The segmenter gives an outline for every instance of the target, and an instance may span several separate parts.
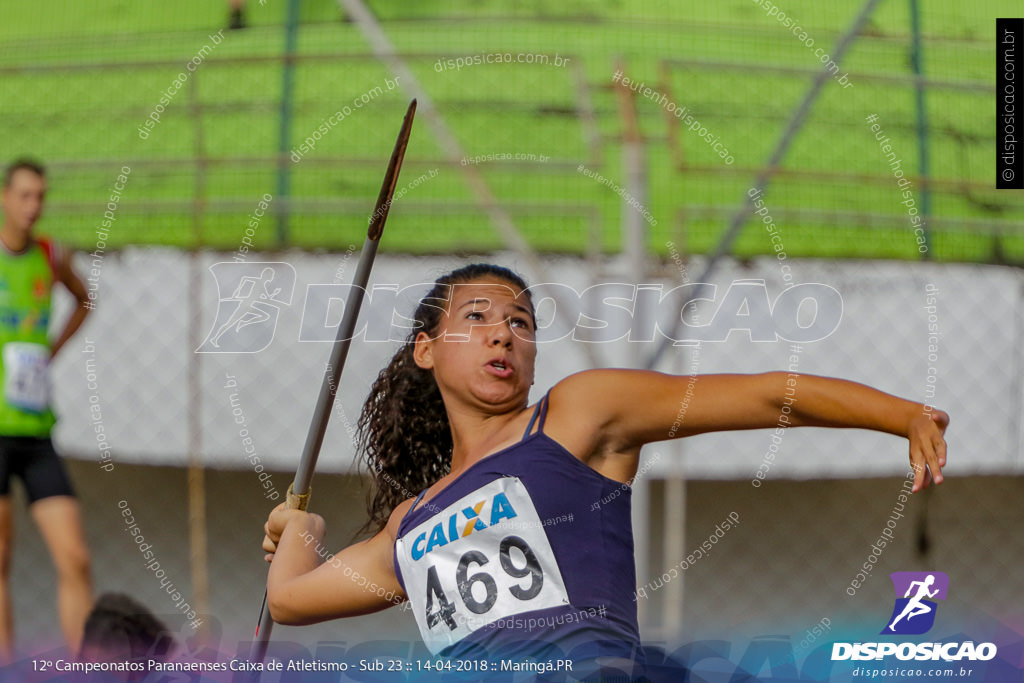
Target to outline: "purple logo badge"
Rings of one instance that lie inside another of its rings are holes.
[[[949,582],[948,576],[941,572],[895,572],[889,575],[893,582],[896,598],[894,608],[888,624],[880,634],[920,635],[925,633],[932,628],[938,606],[936,600],[945,600]]]

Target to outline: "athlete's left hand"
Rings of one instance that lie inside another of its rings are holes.
[[[910,442],[910,463],[915,473],[914,484],[911,492],[916,492],[925,488],[931,483],[940,484],[943,480],[941,469],[946,463],[946,445],[944,434],[949,422],[949,415],[943,411],[935,409],[928,413],[923,413],[914,417],[910,422],[907,436]]]

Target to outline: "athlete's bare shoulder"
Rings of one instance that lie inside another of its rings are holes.
[[[600,448],[604,419],[600,410],[601,392],[608,389],[601,379],[604,371],[589,370],[570,375],[553,386],[549,393],[545,432],[586,464]]]
[[[605,412],[609,412],[619,399],[619,390],[632,379],[633,371],[618,369],[593,369],[575,373],[563,379],[554,385],[550,391],[551,401],[549,411],[555,411],[559,415],[570,416],[573,421],[582,421],[590,425],[594,422],[602,422],[606,420]]]
[[[639,448],[625,448],[616,437],[614,427],[624,409],[629,410],[632,402],[624,398],[635,393],[645,378],[636,371],[616,369],[600,369],[580,372],[563,379],[551,389],[546,432],[576,457],[605,476],[624,482],[635,469]]]

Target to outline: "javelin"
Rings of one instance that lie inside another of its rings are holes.
[[[417,102],[413,98],[406,112],[383,182],[369,226],[353,281],[353,298],[346,307],[332,349],[331,355],[322,383],[314,414],[293,483],[289,488],[286,500],[287,508],[303,510],[307,508],[310,495],[310,486],[344,365],[355,329],[356,322],[379,242],[387,217],[410,135]],[[250,653],[250,661],[263,662],[268,648],[273,620],[267,605],[267,595],[265,591],[259,621]]]

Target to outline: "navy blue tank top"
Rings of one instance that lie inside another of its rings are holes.
[[[400,524],[395,547],[395,573],[410,599],[425,645],[435,654],[452,658],[523,657],[584,659],[599,656],[636,657],[639,640],[635,602],[631,598],[636,586],[629,486],[603,476],[577,459],[543,431],[548,401],[547,395],[537,405],[521,441],[475,462],[424,505],[422,491]]]

